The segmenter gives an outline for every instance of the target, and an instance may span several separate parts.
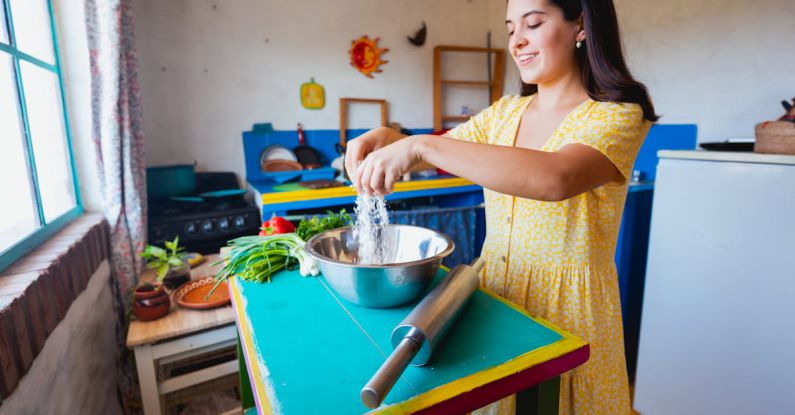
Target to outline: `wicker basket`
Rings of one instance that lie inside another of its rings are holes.
[[[772,121],[757,124],[755,128],[756,142],[753,150],[758,153],[795,155],[795,123],[787,121]]]

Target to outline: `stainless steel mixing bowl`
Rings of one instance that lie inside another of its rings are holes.
[[[385,252],[386,264],[372,265],[357,264],[358,256],[358,247],[351,227],[345,227],[324,232],[313,237],[306,244],[306,251],[317,259],[319,267],[326,280],[336,293],[349,302],[365,307],[376,308],[394,307],[408,302],[417,298],[426,290],[433,279],[443,258],[454,251],[454,243],[448,236],[429,229],[406,225],[388,225],[385,230],[384,239],[388,248]]]

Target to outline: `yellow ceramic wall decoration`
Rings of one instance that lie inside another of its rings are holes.
[[[388,48],[378,49],[378,43],[381,38],[370,39],[366,35],[352,41],[352,45],[349,52],[351,65],[369,78],[373,78],[372,73],[379,73],[383,71],[378,67],[389,62],[381,59],[381,55],[389,50]]]
[[[325,105],[325,91],[323,86],[315,82],[314,78],[311,78],[310,82],[303,83],[301,86],[300,91],[301,102],[303,107],[309,109],[322,109]]]

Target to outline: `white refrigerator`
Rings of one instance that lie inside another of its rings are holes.
[[[724,153],[697,151],[661,151],[655,186],[635,388],[634,408],[642,415],[724,415],[795,414],[795,156],[780,156],[749,153]]]

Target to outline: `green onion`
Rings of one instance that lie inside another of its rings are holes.
[[[232,248],[224,266],[217,275],[215,285],[205,298],[209,297],[221,282],[234,275],[245,281],[264,282],[269,281],[273,274],[297,262],[299,266],[299,271],[302,276],[319,275],[319,269],[315,260],[304,249],[305,242],[294,233],[263,236],[245,236],[232,240],[228,243]],[[221,260],[217,264],[225,261]]]
[[[228,257],[219,261],[215,265],[226,262],[224,266],[216,276],[216,283],[204,299],[206,300],[222,282],[234,275],[245,281],[269,282],[272,275],[283,269],[292,269],[297,263],[299,271],[302,276],[315,276],[319,274],[319,270],[316,260],[304,250],[306,240],[319,233],[348,225],[351,219],[344,209],[337,214],[329,211],[327,216],[320,218],[316,216],[310,219],[302,219],[295,233],[276,234],[265,236],[246,236],[237,238],[228,242],[231,249]]]

